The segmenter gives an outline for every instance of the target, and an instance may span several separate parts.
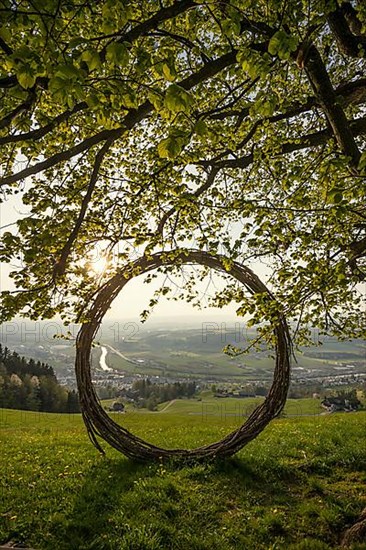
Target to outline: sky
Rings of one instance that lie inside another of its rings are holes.
[[[115,300],[111,309],[106,316],[106,320],[112,319],[129,319],[138,320],[141,312],[146,309],[154,291],[160,286],[164,279],[163,275],[150,284],[143,284],[144,277],[138,277],[129,282],[122,292]],[[161,298],[158,305],[153,309],[152,320],[167,320],[187,322],[191,319],[196,322],[208,320],[219,323],[229,319],[236,318],[235,305],[230,305],[224,308],[210,308],[199,310],[182,301],[173,301]],[[0,204],[0,236],[6,231],[15,231],[16,225],[8,226],[27,214],[27,207],[21,202],[21,193],[8,198],[4,203]],[[0,267],[0,290],[12,290],[14,287],[9,275],[13,268],[8,264],[3,263]],[[258,263],[250,266],[261,277],[265,277],[267,271],[263,265]],[[213,278],[216,286],[220,288],[221,283],[220,277],[214,275]],[[205,289],[206,285],[202,283],[201,287],[202,293]]]
[[[206,322],[211,322],[220,327],[225,322],[228,326],[238,322],[241,326],[247,318],[237,317],[235,312],[237,305],[232,304],[221,309],[217,308],[205,308],[200,310],[183,301],[170,301],[162,297],[152,313],[147,324],[162,323],[171,323],[173,328],[182,324],[194,326]],[[144,284],[144,276],[137,277],[130,281],[115,300],[111,308],[105,316],[104,322],[123,321],[131,321],[140,325],[140,313],[147,308],[154,291],[165,281],[162,274],[160,278],[156,279],[150,284]],[[27,207],[22,204],[21,193],[7,199],[4,203],[0,204],[0,238],[5,231],[16,230],[16,225],[8,226],[27,214]],[[8,274],[13,268],[8,264],[0,264],[0,290],[13,290],[13,283]],[[265,282],[270,273],[270,269],[262,263],[257,262],[250,265],[251,269]],[[213,279],[218,289],[223,286],[220,277],[213,274]],[[359,289],[362,294],[366,295],[366,284],[362,284]],[[207,285],[202,283],[199,289],[203,292]],[[202,299],[203,306],[208,302]]]

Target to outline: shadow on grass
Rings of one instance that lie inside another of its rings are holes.
[[[267,525],[265,521],[258,523],[255,519],[256,513],[260,517],[265,514],[264,510],[291,504],[292,498],[290,486],[294,481],[285,480],[275,475],[269,478],[267,473],[239,458],[205,464],[193,464],[185,467],[172,464],[158,464],[142,465],[119,457],[107,459],[90,470],[68,516],[52,526],[52,536],[43,548],[57,548],[61,550],[106,549],[115,550],[206,549],[262,548],[261,541],[268,546],[268,536],[280,537],[285,535],[286,527],[276,518]]]
[[[73,505],[72,510],[67,517],[63,517],[53,525],[51,538],[44,547],[49,549],[80,550],[90,548],[113,548],[108,545],[109,535],[112,528],[111,519],[118,512],[121,518],[123,517],[123,509],[120,499],[133,492],[136,479],[148,475],[148,467],[125,459],[113,460],[107,458],[91,468],[84,478],[84,482]]]

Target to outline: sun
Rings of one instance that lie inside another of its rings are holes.
[[[95,275],[99,276],[103,275],[107,268],[108,268],[109,264],[108,258],[102,256],[94,260],[88,262],[88,268],[89,273],[91,276],[95,276]]]

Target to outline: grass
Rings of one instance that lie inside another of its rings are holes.
[[[88,441],[80,415],[60,415],[0,410],[1,478],[0,541],[14,540],[24,542],[37,549],[82,550],[186,550],[262,550],[332,550],[337,549],[342,531],[355,520],[366,504],[366,412],[276,420],[254,441],[242,450],[233,460],[179,468],[171,464],[136,465],[109,448],[105,457],[100,456]],[[213,415],[188,415],[172,408],[163,413],[130,413],[114,417],[132,431],[159,445],[192,447],[219,438],[237,425],[236,417]],[[353,546],[354,550],[366,549],[365,543]]]
[[[183,399],[177,400],[163,413],[170,415],[176,413],[191,415],[229,417],[235,417],[238,423],[242,423],[243,417],[251,413],[254,407],[260,404],[264,399],[260,397],[248,398],[218,398],[207,396],[201,400],[193,399]],[[284,415],[316,415],[324,412],[319,399],[306,398],[308,399],[289,399],[284,410]],[[159,404],[159,410],[165,409],[166,403]]]
[[[246,398],[217,398],[212,396],[211,392],[205,392],[201,398],[185,399],[178,399],[171,402],[160,403],[157,408],[159,412],[170,415],[175,414],[191,416],[199,416],[203,418],[211,416],[219,417],[223,419],[230,418],[236,425],[240,425],[243,421],[243,417],[251,413],[254,407],[258,406],[264,399],[260,397]],[[318,415],[324,413],[324,409],[321,406],[320,399],[306,398],[301,399],[288,399],[282,416],[299,416]],[[103,407],[110,407],[115,401],[115,399],[106,399],[102,401]],[[141,412],[138,410],[134,410],[133,405],[127,404],[126,409],[130,412]],[[140,411],[146,413],[146,408]]]

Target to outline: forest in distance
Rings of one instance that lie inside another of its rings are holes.
[[[74,413],[80,411],[77,392],[73,390],[61,386],[58,382],[52,367],[42,362],[20,356],[17,352],[11,351],[0,344],[0,408],[18,409],[45,412],[63,412]]]

